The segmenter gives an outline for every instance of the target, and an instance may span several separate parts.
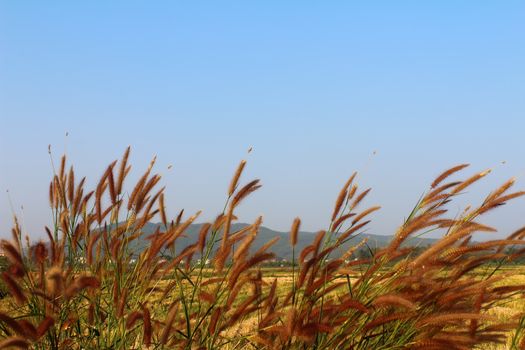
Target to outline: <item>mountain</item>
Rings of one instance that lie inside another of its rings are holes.
[[[292,252],[289,240],[289,232],[276,231],[263,226],[261,226],[254,242],[253,242],[251,251],[255,251],[263,245],[275,237],[279,237],[279,240],[271,247],[270,251],[276,254],[277,258],[291,260],[292,258]],[[375,235],[363,233],[351,239],[343,245],[335,254],[340,254],[346,251],[350,247],[360,242],[364,239],[368,239],[367,243],[370,248],[378,248],[386,246],[392,238],[392,236]],[[176,251],[180,251],[196,241],[200,230],[203,224],[193,224],[189,226],[184,235],[179,238],[176,243]],[[154,233],[161,224],[159,223],[149,223],[144,226],[143,230],[145,234],[141,239],[135,240],[131,247],[134,251],[139,252],[143,250],[150,242],[144,238],[150,234]],[[314,232],[301,231],[298,235],[298,240],[295,251],[297,255],[303,248],[312,243],[316,233]],[[405,245],[416,246],[426,246],[435,242],[435,239],[423,238],[414,238],[405,243]],[[245,223],[234,223],[231,228],[231,233],[249,225]],[[218,237],[221,237],[219,233]]]

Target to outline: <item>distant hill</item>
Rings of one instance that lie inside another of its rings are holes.
[[[267,242],[276,237],[281,238],[272,247],[270,251],[276,254],[278,258],[292,260],[292,253],[289,241],[289,232],[276,231],[263,226],[261,226],[252,247],[252,251],[255,251]],[[368,239],[367,244],[373,248],[378,248],[386,246],[392,238],[392,236],[388,236],[368,234],[363,233],[355,237],[341,247],[337,253],[341,254],[346,251],[349,247],[354,245],[366,238]],[[198,234],[203,224],[192,224],[186,231],[185,235],[179,238],[176,245],[176,250],[180,251],[197,240]],[[296,254],[312,242],[317,232],[300,231],[298,235],[298,240],[296,248]],[[406,245],[417,246],[425,246],[433,243],[437,240],[426,238],[414,238],[405,243]],[[134,251],[139,252],[149,245],[149,241],[143,238],[136,240],[131,247]],[[144,237],[155,232],[157,228],[162,224],[159,223],[149,223],[144,226],[143,230],[145,233]],[[236,231],[249,225],[245,223],[236,223],[232,225],[232,232]]]

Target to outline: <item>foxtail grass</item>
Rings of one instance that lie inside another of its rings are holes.
[[[20,225],[15,217],[11,240],[2,240],[1,247],[10,264],[1,276],[10,294],[3,302],[7,312],[0,312],[0,348],[39,349],[367,349],[470,349],[492,344],[508,344],[514,349],[525,349],[525,310],[519,310],[508,320],[501,320],[491,314],[491,309],[523,295],[525,286],[506,284],[501,267],[525,254],[525,227],[504,238],[495,238],[485,242],[472,242],[474,233],[497,231],[481,222],[484,215],[525,194],[521,191],[512,192],[515,181],[511,179],[492,192],[477,206],[467,208],[458,216],[448,216],[449,203],[487,175],[489,171],[474,173],[463,180],[447,181],[465,171],[467,164],[459,165],[445,171],[434,180],[387,245],[362,258],[356,253],[368,243],[360,238],[380,206],[363,207],[370,189],[361,190],[355,182],[356,173],[350,177],[337,196],[327,229],[319,231],[304,249],[296,251],[301,220],[297,217],[292,224],[289,243],[292,254],[291,282],[286,283],[267,276],[265,264],[275,258],[272,247],[277,241],[272,240],[256,249],[254,244],[263,221],[259,218],[245,227],[233,229],[237,210],[244,200],[261,187],[259,179],[241,183],[246,161],[240,163],[228,187],[225,207],[212,222],[204,223],[190,245],[182,245],[181,238],[188,236],[188,230],[199,218],[200,212],[185,216],[183,210],[170,220],[160,175],[154,173],[155,158],[133,186],[128,186],[126,180],[130,171],[128,147],[121,160],[110,163],[93,189],[89,189],[63,156],[48,188],[53,225],[45,228],[47,240],[24,246]],[[430,246],[419,250],[407,242],[430,231],[442,233],[441,238]],[[156,219],[161,222],[153,233],[146,233],[146,225]],[[138,251],[137,241],[148,244]]]

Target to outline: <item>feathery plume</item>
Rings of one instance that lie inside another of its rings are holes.
[[[290,242],[292,246],[295,246],[297,243],[298,235],[300,227],[301,221],[299,218],[295,218],[293,222],[290,234]]]
[[[431,187],[433,189],[437,187],[441,182],[453,174],[469,166],[469,164],[461,164],[459,165],[451,168],[447,170],[441,174],[432,182]]]
[[[231,197],[235,191],[237,187],[238,182],[245,166],[247,161],[243,160],[242,160],[238,166],[229,186],[228,192],[228,196]]]

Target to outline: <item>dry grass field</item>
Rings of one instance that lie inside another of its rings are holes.
[[[500,322],[508,322],[518,315],[522,314],[525,310],[525,294],[519,293],[496,306],[491,307],[488,311],[488,313],[495,316]],[[497,283],[497,285],[506,286],[517,286],[521,287],[525,285],[525,266],[519,265],[512,266],[504,266],[494,275],[504,276],[503,280]],[[276,269],[269,273],[268,282],[273,279],[277,279],[278,283],[281,287],[277,293],[283,297],[289,289],[292,282],[291,273],[289,269]],[[495,350],[504,350],[512,348],[510,340],[514,334],[510,330],[507,335],[509,340],[501,344],[487,344],[479,346],[478,349]],[[471,273],[478,278],[483,278],[487,273],[487,269],[480,269]]]
[[[164,188],[158,188],[161,177],[153,172],[154,160],[129,193],[124,191],[124,182],[129,172],[128,149],[121,160],[110,164],[93,190],[88,190],[63,157],[49,186],[49,200],[53,218],[53,227],[46,227],[47,241],[29,245],[15,217],[11,240],[2,240],[1,247],[10,264],[1,276],[9,295],[1,302],[0,323],[0,348],[37,349],[344,349],[525,349],[525,275],[521,266],[514,264],[525,255],[525,227],[505,237],[482,242],[471,242],[472,235],[479,232],[495,232],[495,228],[483,225],[483,216],[525,192],[511,192],[515,179],[510,179],[490,193],[476,206],[468,207],[459,215],[449,216],[447,209],[449,203],[487,175],[488,171],[475,173],[461,180],[454,180],[467,165],[460,165],[447,170],[437,177],[387,245],[364,257],[355,254],[367,244],[359,240],[341,255],[337,249],[364,231],[379,206],[363,207],[369,189],[359,189],[353,173],[337,196],[328,228],[317,233],[309,245],[299,251],[296,247],[301,221],[297,217],[291,225],[289,244],[295,266],[287,269],[275,269],[264,267],[275,257],[272,251],[273,239],[256,249],[252,246],[261,226],[262,218],[245,227],[232,229],[237,207],[260,186],[259,179],[240,184],[246,161],[241,162],[231,181],[224,209],[214,221],[203,225],[191,244],[177,250],[177,245],[200,213],[186,216],[181,212],[170,221],[164,203]],[[442,231],[442,237],[423,249],[405,245],[406,241],[429,231]],[[162,224],[153,234],[144,232],[147,222],[161,219]],[[131,243],[140,238],[149,242],[143,251],[134,251]]]
[[[509,322],[514,317],[525,311],[525,295],[517,294],[500,304],[489,309],[488,313],[495,316],[500,322]],[[276,293],[278,297],[284,298],[291,288],[293,279],[291,268],[273,268],[263,268],[265,277],[263,279],[265,285],[269,286],[276,280],[278,287]],[[496,274],[505,278],[497,285],[510,285],[521,286],[525,285],[525,266],[518,265],[516,266],[507,266],[500,268]],[[251,318],[245,319],[237,325],[228,331],[231,336],[236,336],[241,337],[248,336],[255,330],[257,323],[257,316]],[[13,302],[12,297],[6,297],[0,301],[0,312],[12,316],[24,314],[21,309],[12,309]],[[503,350],[511,348],[510,338],[512,340],[513,331],[509,331],[507,335],[508,339],[505,343],[499,344],[488,344],[482,345],[476,348],[490,350]],[[172,302],[171,298],[162,298],[162,293],[152,293],[149,300],[151,304],[163,303],[168,305]],[[470,273],[479,278],[483,278],[487,272],[484,268]],[[170,284],[170,280],[160,281],[157,287],[163,288]],[[227,346],[224,348],[236,348]],[[240,297],[240,302],[244,299]],[[250,348],[257,349],[254,346]]]

